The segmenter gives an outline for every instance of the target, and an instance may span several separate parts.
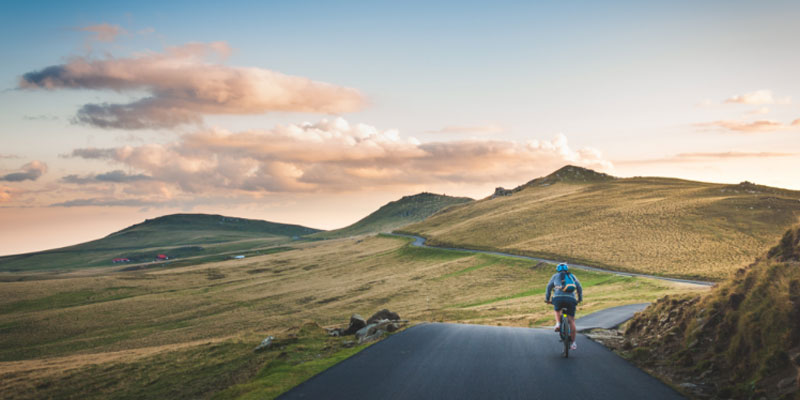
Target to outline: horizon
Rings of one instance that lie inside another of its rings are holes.
[[[0,257],[22,255],[41,251],[54,250],[61,248],[84,243],[88,241],[101,239],[131,227],[138,224],[163,217],[174,215],[217,215],[227,217],[240,218],[292,225],[296,225],[321,231],[331,231],[348,227],[369,216],[380,208],[392,202],[401,200],[403,198],[415,196],[426,193],[444,196],[449,196],[446,194],[427,191],[423,191],[412,194],[407,194],[395,199],[382,204],[372,210],[352,221],[344,225],[330,228],[320,228],[302,224],[291,221],[277,221],[223,214],[212,212],[180,212],[160,214],[147,217],[141,220],[119,228],[102,235],[98,237],[73,243],[58,247],[46,248],[20,253],[0,254]],[[534,179],[542,178],[555,173],[566,167],[577,167],[568,163],[562,167],[555,170],[549,174],[540,176],[514,186],[505,189],[510,189],[523,185]],[[740,182],[707,182],[682,179],[686,181],[725,185],[732,185],[747,182],[759,185],[757,182],[742,181]],[[681,178],[654,176],[638,176],[622,177],[611,175],[612,177],[620,179],[647,178],[679,179]],[[483,197],[468,197],[473,201],[483,200],[491,196],[491,193]],[[785,188],[773,187],[774,188],[789,190]],[[450,196],[452,197],[466,197],[468,196]]]
[[[479,199],[491,195],[495,187],[514,187],[570,164],[620,177],[649,176],[728,184],[747,182],[799,191],[800,136],[800,54],[790,51],[799,32],[800,4],[782,0],[763,4],[740,1],[638,3],[625,1],[560,4],[503,2],[488,6],[458,3],[294,3],[228,4],[144,1],[126,6],[102,2],[13,4],[0,17],[0,32],[11,39],[0,44],[6,59],[0,73],[0,255],[20,254],[72,245],[99,238],[149,218],[178,213],[208,213],[302,225],[327,230],[345,227],[404,195],[426,192]]]

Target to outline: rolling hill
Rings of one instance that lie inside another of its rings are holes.
[[[328,239],[383,232],[389,232],[409,224],[420,221],[452,205],[463,204],[474,200],[463,197],[454,197],[423,192],[412,196],[406,196],[398,200],[388,203],[366,217],[349,226],[340,229],[312,234],[310,237]]]
[[[797,399],[800,394],[800,289],[800,228],[794,228],[786,232],[777,245],[751,265],[736,271],[735,275],[716,286],[709,294],[671,296],[663,298],[635,317],[626,328],[624,348],[630,350],[626,354],[636,362],[676,383],[689,382],[690,393],[699,398],[744,398]]]
[[[421,222],[407,226],[401,231],[426,237],[432,245],[493,250],[587,263],[612,269],[679,277],[720,280],[750,262],[780,238],[782,233],[797,222],[800,215],[800,192],[769,187],[746,182],[735,185],[718,184],[657,177],[617,178],[579,167],[567,166],[545,177],[536,179],[512,190],[498,189],[493,196],[441,212]]]
[[[114,258],[126,258],[132,264],[152,261],[159,254],[164,254],[171,258],[181,258],[214,255],[237,251],[242,252],[265,248],[288,242],[300,236],[318,232],[319,230],[296,225],[281,224],[266,221],[205,214],[174,214],[147,220],[97,240],[62,248],[31,253],[0,257],[0,271],[26,271],[81,268],[86,267],[109,266]]]

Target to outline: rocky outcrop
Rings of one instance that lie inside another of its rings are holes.
[[[398,314],[387,309],[383,309],[375,313],[366,322],[359,314],[352,314],[349,326],[345,329],[340,328],[328,329],[329,336],[339,336],[354,335],[359,344],[376,340],[382,337],[387,333],[395,332],[409,321],[401,320]]]
[[[400,321],[394,320],[382,319],[366,326],[360,330],[355,334],[356,338],[360,344],[379,339],[387,333],[397,331],[400,327]]]
[[[358,314],[353,314],[350,319],[349,325],[346,329],[338,328],[332,329],[328,329],[329,336],[341,336],[352,335],[367,325],[367,321],[362,317]]]
[[[502,197],[506,196],[510,196],[513,194],[513,190],[506,189],[502,187],[496,187],[494,194],[490,197],[493,198]]]
[[[797,261],[800,256],[800,228],[794,228],[785,234],[778,245],[749,267],[738,270],[735,275],[715,286],[708,294],[690,296],[676,295],[662,298],[634,317],[627,327],[620,351],[635,363],[672,382],[689,396],[701,398],[800,398],[800,269]]]
[[[389,320],[394,321],[401,320],[398,314],[387,309],[382,309],[371,316],[366,322],[368,324],[373,324],[381,320]]]

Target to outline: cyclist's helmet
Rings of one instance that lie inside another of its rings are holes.
[[[557,267],[557,272],[568,271],[568,265],[565,263],[559,263]]]

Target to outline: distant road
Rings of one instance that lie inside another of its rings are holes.
[[[561,344],[556,333],[549,329],[430,323],[416,326],[388,338],[319,374],[282,395],[280,399],[512,399],[682,399],[681,395],[604,347],[580,335],[577,340],[578,349],[566,359],[561,356]]]
[[[503,256],[540,262],[544,262],[556,264],[562,261],[550,260],[541,258],[491,251],[433,246],[425,245],[426,238],[413,235],[390,233],[389,235],[405,237],[414,239],[413,246],[420,247],[476,253]],[[649,278],[667,281],[689,284],[704,286],[713,286],[715,282],[682,279],[627,272],[615,271],[577,264],[570,263],[568,267],[597,272],[614,274],[624,276]]]

